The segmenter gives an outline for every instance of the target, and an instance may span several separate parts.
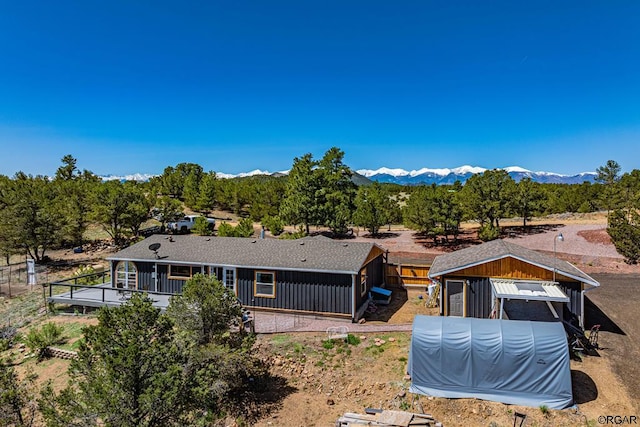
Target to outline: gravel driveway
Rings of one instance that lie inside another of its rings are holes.
[[[609,245],[589,242],[583,237],[578,234],[580,231],[591,230],[606,230],[606,225],[593,224],[589,225],[584,224],[574,225],[559,225],[557,228],[541,233],[505,238],[507,240],[530,249],[553,253],[554,240],[561,232],[564,238],[564,241],[556,240],[556,249],[558,253],[590,256],[594,257],[623,258],[617,252],[614,246],[610,244]]]

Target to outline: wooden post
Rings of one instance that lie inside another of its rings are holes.
[[[9,265],[8,285],[8,291],[10,300],[12,296],[11,289],[11,265]]]

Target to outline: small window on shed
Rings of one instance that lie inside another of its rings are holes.
[[[360,290],[361,296],[365,295],[367,291],[367,279],[366,268],[362,268],[360,272]]]
[[[254,294],[257,296],[275,298],[275,273],[271,272],[257,271],[255,274],[255,283]]]

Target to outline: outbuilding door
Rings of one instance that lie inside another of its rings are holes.
[[[447,314],[450,316],[455,316],[464,317],[464,281],[446,281],[447,288],[448,308],[449,313]]]

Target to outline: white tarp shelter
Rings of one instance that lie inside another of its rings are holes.
[[[474,398],[535,407],[543,405],[553,409],[561,409],[571,406],[573,402],[568,346],[564,328],[560,322],[542,322],[487,319],[426,316],[415,316],[409,355],[408,370],[412,381],[410,392],[439,397],[456,398]]]
[[[505,300],[541,301],[545,303],[555,319],[559,319],[559,316],[551,303],[554,302],[567,303],[570,301],[568,296],[558,287],[556,282],[525,280],[502,279],[490,278],[492,293],[495,299],[500,301],[498,318],[502,319],[505,308]]]

